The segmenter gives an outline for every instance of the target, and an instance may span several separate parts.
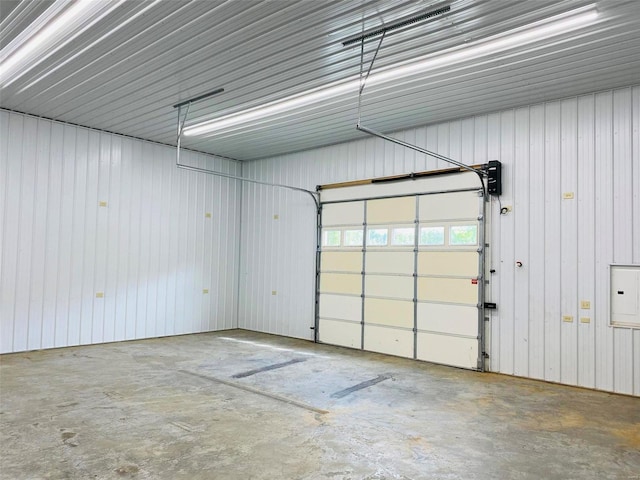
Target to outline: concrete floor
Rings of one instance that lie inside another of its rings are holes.
[[[235,331],[5,355],[0,358],[1,479],[432,479],[640,479],[640,399],[491,374],[483,374],[250,332]]]

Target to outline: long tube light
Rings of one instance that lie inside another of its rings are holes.
[[[70,42],[120,5],[127,0],[121,0],[104,2],[99,0],[76,0],[57,15],[58,6],[54,4],[51,8],[55,14],[52,21],[36,22],[30,26],[33,31],[27,33],[27,38],[17,42],[13,42],[0,52],[0,84],[5,88],[64,46]],[[42,16],[46,17],[53,14],[48,10]]]
[[[56,64],[53,68],[49,69],[44,73],[21,88],[17,93],[21,93],[30,88],[37,83],[48,77],[96,45],[134,21],[139,17],[145,14],[149,10],[162,1],[163,0],[155,0],[133,15],[128,17],[128,18],[83,48],[61,62]],[[118,5],[114,5],[109,11],[113,10]],[[27,72],[26,71],[22,71],[20,76]],[[15,77],[12,81],[13,82],[19,77]],[[122,0],[122,2],[127,0]]]
[[[388,67],[370,75],[368,85],[381,84],[395,79],[428,71],[432,69],[450,65],[469,59],[501,52],[583,27],[595,21],[598,15],[594,5],[591,5],[550,17],[526,26],[514,29],[459,47],[455,47],[424,57],[420,60],[397,66]],[[184,131],[184,136],[195,136],[209,134],[230,127],[291,110],[350,92],[358,92],[360,77],[353,77],[345,81],[334,83],[239,112],[234,113],[186,127]]]

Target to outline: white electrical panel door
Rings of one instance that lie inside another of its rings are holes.
[[[476,188],[444,192],[452,177],[434,178],[414,183],[418,191],[413,194],[406,192],[407,186],[382,184],[376,198],[377,186],[348,187],[350,192],[338,192],[333,188],[326,197],[330,203],[323,203],[319,279],[319,297],[318,340],[322,342],[470,369],[481,369],[480,326],[483,281],[481,276],[484,223],[484,201]],[[349,193],[359,200],[348,201]]]
[[[640,265],[612,265],[611,268],[611,325],[616,326],[634,328],[640,328]]]

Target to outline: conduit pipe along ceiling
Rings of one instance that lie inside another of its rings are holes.
[[[0,86],[7,87],[85,32],[124,3],[127,0],[57,0],[40,16],[5,47],[0,52]],[[71,57],[60,63],[46,74],[27,85],[21,91],[38,82],[101,41],[113,34],[143,12],[139,13],[118,25]],[[147,7],[145,11],[160,0],[156,0]]]
[[[518,47],[544,40],[554,36],[567,33],[593,23],[597,19],[598,14],[594,4],[557,15],[477,41],[431,54],[410,62],[384,68],[371,73],[367,81],[368,86],[381,85],[397,79],[426,72],[435,68],[444,67],[468,60],[506,51]],[[243,124],[310,105],[351,92],[358,93],[360,78],[356,76],[343,81],[334,83],[275,101],[263,105],[191,125],[184,129],[184,136],[210,136]]]

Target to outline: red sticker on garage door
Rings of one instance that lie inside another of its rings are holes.
[[[477,285],[478,283],[478,279],[476,278],[472,279],[471,278],[471,282],[473,285]]]

